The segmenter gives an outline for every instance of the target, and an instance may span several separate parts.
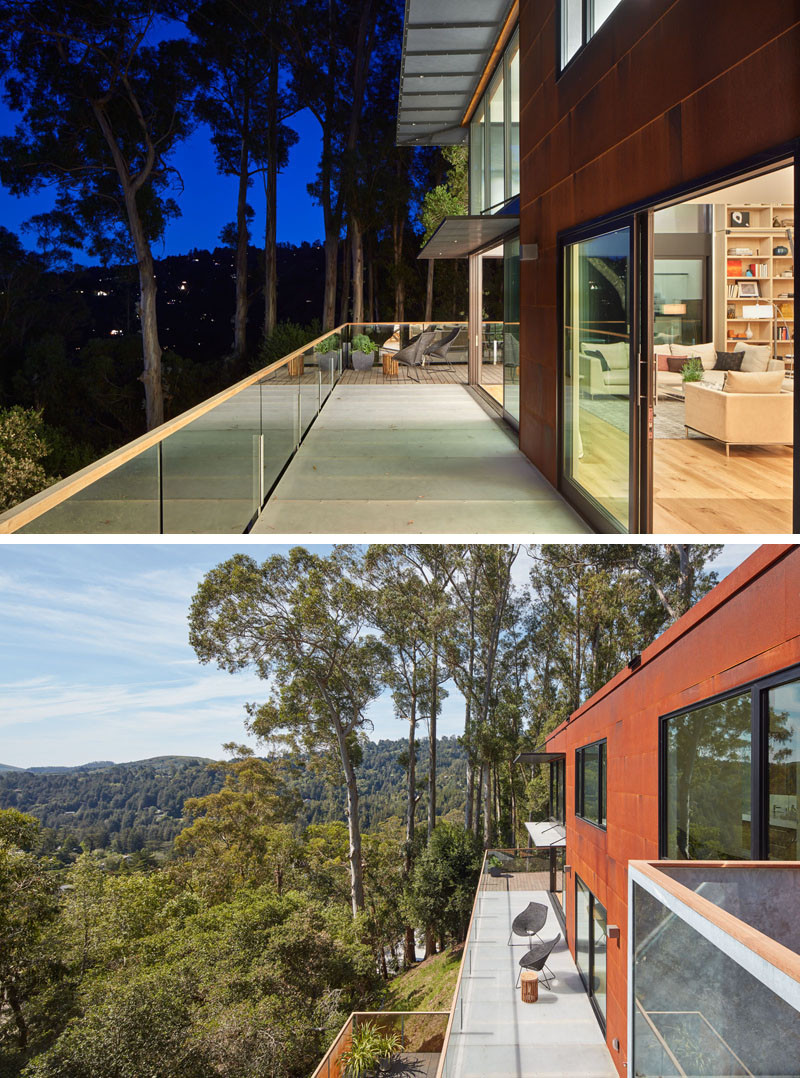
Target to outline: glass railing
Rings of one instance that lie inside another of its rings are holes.
[[[347,323],[135,440],[0,515],[0,532],[127,534],[189,533],[242,534],[250,527],[338,381],[359,383],[359,372],[377,371],[377,380],[398,380],[398,370],[391,357],[424,329],[435,331],[427,349],[434,354],[421,356],[411,380],[468,382],[468,331],[466,322]],[[371,351],[358,352],[359,334],[372,341]],[[410,367],[402,372],[402,381],[408,380]]]
[[[368,1022],[375,1026],[381,1034],[396,1034],[399,1039],[400,1050],[387,1073],[409,1075],[423,1075],[432,1073],[442,1048],[449,1012],[353,1012],[337,1035],[311,1078],[342,1078],[345,1069],[341,1058],[352,1045],[354,1034],[362,1024]]]
[[[796,1075],[800,1072],[800,949],[800,865],[785,863],[631,862],[629,867],[633,908],[633,974],[628,987],[633,1017],[631,1076]]]

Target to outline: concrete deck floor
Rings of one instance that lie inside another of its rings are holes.
[[[456,385],[337,385],[252,530],[256,534],[521,534],[588,533],[587,526],[517,448],[515,435],[464,387]]]
[[[527,949],[524,941],[508,947],[508,936],[513,918],[532,900],[548,905],[548,920],[540,935],[543,941],[553,939],[561,930],[545,891],[482,891],[474,921],[464,976],[447,1050],[444,1073],[447,1078],[485,1078],[490,1075],[512,1078],[616,1078],[616,1072],[602,1034],[563,936],[546,963],[555,976],[551,991],[540,984],[538,1003],[522,1003],[519,989],[515,988],[519,959]]]

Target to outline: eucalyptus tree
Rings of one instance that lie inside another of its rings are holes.
[[[494,804],[491,769],[485,742],[497,693],[504,634],[514,621],[512,569],[521,548],[515,544],[474,544],[460,548],[448,578],[459,612],[456,630],[448,636],[449,660],[455,682],[465,699],[465,721],[464,742],[468,756],[465,821],[467,828],[478,834],[480,823],[480,804],[483,799],[483,839],[486,846],[491,843],[494,823]]]
[[[424,716],[431,714],[432,668],[435,640],[430,624],[431,596],[428,583],[406,558],[402,546],[381,545],[370,547],[366,556],[373,604],[371,620],[381,634],[388,656],[387,683],[392,695],[396,716],[408,723],[407,748],[403,756],[406,773],[406,813],[403,875],[406,879],[411,873],[415,843],[417,805],[420,796],[416,776],[417,750],[417,726]],[[415,944],[413,927],[409,925],[405,928],[404,960],[407,968],[415,963]],[[435,773],[432,767],[428,777],[435,785]]]
[[[38,218],[39,224],[51,226],[68,248],[82,248],[104,260],[134,256],[139,276],[139,320],[141,325],[146,423],[149,429],[163,422],[161,356],[156,309],[157,286],[152,246],[163,234],[168,219],[178,214],[178,206],[166,194],[177,178],[168,156],[190,131],[194,88],[186,39],[164,36],[183,9],[177,0],[95,0],[91,3],[52,4],[49,0],[0,0],[0,34],[5,40],[8,67],[3,90],[5,105],[22,115],[13,134],[0,138],[0,180],[16,195],[28,194],[49,186],[56,190],[55,210]]]
[[[265,241],[265,335],[269,335],[275,327],[276,199],[277,171],[286,164],[289,148],[298,138],[282,121],[296,109],[280,86],[280,75],[284,19],[291,19],[291,10],[273,0],[206,0],[192,9],[186,22],[193,35],[200,89],[196,100],[197,117],[210,126],[219,172],[237,177],[234,340],[232,357],[241,358],[247,350],[248,293],[248,190],[255,174],[262,173],[267,211]]]
[[[214,662],[230,672],[252,667],[260,677],[270,680],[270,695],[266,703],[248,705],[249,729],[262,740],[310,754],[337,757],[347,796],[351,901],[354,916],[365,905],[356,765],[359,757],[359,737],[371,727],[365,711],[384,688],[386,654],[382,643],[369,632],[370,597],[363,583],[361,557],[346,547],[336,547],[327,558],[296,547],[287,555],[274,555],[261,564],[240,553],[207,573],[192,600],[190,616],[190,641],[201,662]]]
[[[321,151],[317,179],[307,188],[324,211],[325,283],[322,324],[324,330],[333,328],[335,321],[339,245],[348,210],[347,195],[353,174],[361,130],[368,76],[381,0],[302,0],[292,27],[287,59],[292,69],[291,88],[303,106],[308,107],[319,123],[321,130]],[[393,0],[383,0],[384,7]]]

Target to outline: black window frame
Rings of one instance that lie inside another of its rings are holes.
[[[565,758],[551,762],[550,766],[549,787],[549,813],[550,819],[562,824],[566,824],[565,771],[566,773]]]
[[[794,664],[759,678],[745,681],[732,688],[705,698],[690,706],[674,710],[659,717],[658,740],[658,843],[660,860],[672,860],[667,855],[667,734],[669,721],[692,714],[714,704],[749,692],[751,715],[751,789],[750,793],[751,833],[750,861],[769,860],[769,785],[768,760],[769,691],[774,688],[800,680],[800,664]]]
[[[607,831],[607,738],[603,738],[579,747],[575,751],[575,816],[585,822],[603,831]],[[601,749],[598,755],[598,821],[585,815],[585,803],[584,770],[583,764],[585,751],[597,747]]]
[[[622,5],[625,0],[619,0],[617,6],[594,32],[589,34],[588,29],[593,20],[595,0],[582,0],[581,7],[581,43],[575,53],[565,63],[563,59],[564,24],[565,4],[568,0],[558,0],[556,28],[556,76],[557,80],[572,67],[575,62],[584,52],[591,40],[603,26],[613,18],[616,12]]]
[[[592,987],[594,976],[595,955],[594,940],[594,906],[596,901],[606,912],[606,934],[608,926],[608,909],[607,904],[601,902],[576,871],[575,882],[574,922],[576,955],[579,941],[578,930],[578,894],[579,886],[583,886],[589,897],[589,938],[588,942],[589,962],[589,975],[588,983],[577,961],[575,965],[595,1015],[604,1034],[606,1031],[607,1019],[598,1003]]]

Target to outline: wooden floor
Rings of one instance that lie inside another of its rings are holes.
[[[482,878],[481,889],[485,891],[506,891],[549,890],[550,880],[549,871],[539,871],[537,872],[508,872],[496,877],[486,875]]]
[[[655,533],[748,534],[792,534],[792,482],[793,472],[792,449],[788,447],[732,447],[727,458],[724,445],[711,440],[693,439],[657,439],[654,444],[654,497],[653,528]]]
[[[455,362],[452,366],[434,365],[413,369],[400,365],[397,377],[385,377],[380,366],[376,366],[366,371],[344,370],[338,384],[343,385],[394,385],[417,384],[417,374],[420,384],[442,385],[447,384],[468,384],[467,364]],[[289,384],[316,385],[318,380],[318,368],[305,366],[302,377],[289,377],[287,368],[283,368],[263,380],[265,384],[285,385]],[[502,403],[503,365],[490,363],[482,365],[481,384],[485,390]],[[323,381],[328,377],[323,372]]]

